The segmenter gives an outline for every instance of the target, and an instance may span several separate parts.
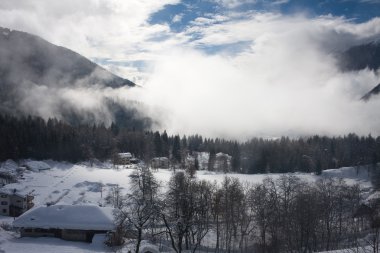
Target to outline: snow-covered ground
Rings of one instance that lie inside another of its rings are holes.
[[[122,194],[127,193],[130,182],[130,176],[133,172],[136,165],[126,166],[122,166],[115,168],[110,164],[97,164],[92,167],[87,164],[79,164],[61,163],[50,161],[45,161],[51,166],[51,170],[35,171],[26,170],[18,183],[8,184],[4,188],[12,189],[16,189],[21,192],[31,192],[35,197],[34,202],[36,207],[47,203],[62,204],[79,204],[83,203],[104,204],[104,200],[108,193],[116,185]],[[53,247],[55,252],[106,252],[109,250],[98,243],[92,244],[66,241],[54,238],[19,238],[14,234],[0,229],[0,252],[25,252],[26,248],[30,252],[51,252]],[[320,177],[310,173],[296,173],[292,174],[311,182],[323,177],[343,178],[348,183],[359,183],[364,189],[370,189],[371,185],[368,171],[364,168],[358,170],[348,167],[338,169],[326,170]],[[251,183],[259,183],[266,177],[278,178],[281,174],[250,175],[238,174],[227,174],[205,171],[198,171],[196,175],[198,179],[203,179],[211,181],[221,182],[226,175],[232,177]],[[165,186],[173,172],[165,169],[159,169],[153,172],[157,179]],[[0,223],[10,223],[13,219],[5,217],[0,219]]]

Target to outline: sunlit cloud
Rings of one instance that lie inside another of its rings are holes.
[[[344,17],[331,15],[311,17],[304,13],[284,14],[265,11],[227,11],[196,16],[180,31],[174,31],[168,23],[149,23],[151,15],[171,4],[177,4],[178,0],[156,1],[70,1],[63,4],[46,1],[6,1],[0,2],[0,25],[37,34],[52,42],[72,49],[96,61],[111,71],[136,82],[143,87],[137,89],[105,90],[94,89],[94,97],[90,87],[83,90],[60,90],[48,91],[36,86],[32,93],[59,96],[68,103],[75,104],[79,94],[85,97],[84,109],[99,110],[109,123],[113,118],[100,106],[102,99],[116,96],[121,100],[138,100],[150,107],[143,112],[162,123],[159,129],[166,129],[172,133],[198,133],[206,135],[243,139],[253,136],[268,136],[325,134],[336,135],[354,132],[361,134],[380,134],[379,98],[364,104],[358,99],[380,81],[379,73],[368,70],[344,73],[338,67],[336,54],[352,46],[377,39],[380,35],[380,18],[375,18],[363,23],[356,23]],[[55,114],[55,102],[48,100],[39,113]],[[233,7],[247,1],[220,1],[223,6]],[[184,17],[180,14],[171,16],[169,22],[182,23]],[[33,101],[25,100],[25,107],[29,106]],[[278,4],[285,4],[285,1],[274,1]]]

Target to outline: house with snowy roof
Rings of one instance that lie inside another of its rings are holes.
[[[117,153],[117,154],[114,160],[114,163],[120,165],[126,165],[131,163],[131,161],[133,158],[132,154],[129,152],[126,152],[122,153]]]
[[[8,216],[17,217],[28,210],[32,208],[34,205],[33,201],[34,197],[30,193],[26,193],[22,191],[16,190],[18,189],[1,188],[0,191],[0,215]]]
[[[220,152],[216,154],[213,169],[216,171],[220,171],[225,173],[231,171],[231,166],[232,156],[229,155],[221,152]]]
[[[25,167],[30,170],[36,172],[38,172],[46,170],[50,170],[51,168],[47,163],[40,161],[29,161],[25,163]]]
[[[17,177],[22,174],[22,170],[20,168],[17,163],[10,159],[0,164],[0,181],[3,185],[6,184],[17,182]]]
[[[48,206],[39,206],[28,211],[13,221],[13,227],[18,228],[20,231],[21,237],[56,237],[66,240],[91,242],[95,234],[103,234],[115,231],[116,227],[113,221],[113,208],[107,207],[101,207],[94,205],[52,205]]]

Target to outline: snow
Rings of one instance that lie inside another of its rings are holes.
[[[0,194],[11,195],[15,195],[20,197],[23,198],[30,194],[30,193],[25,191],[25,190],[20,191],[16,189],[4,188],[0,188]]]
[[[0,230],[1,245],[0,243],[1,252],[8,253],[26,253],[24,252],[33,253],[48,252],[71,253],[81,253],[104,252],[113,252],[111,249],[104,245],[97,242],[95,243],[91,243],[67,241],[56,238],[43,237],[37,238],[27,238],[29,237],[20,238],[10,235],[6,232]]]
[[[65,229],[92,230],[113,230],[115,226],[113,222],[113,208],[107,207],[100,207],[93,205],[53,205],[51,206],[42,206],[31,209],[19,217],[13,222],[13,226],[17,228],[41,228],[48,229],[52,228]]]
[[[118,153],[118,155],[120,158],[124,158],[128,159],[132,158],[132,154],[129,152],[125,152],[127,153]]]
[[[48,161],[44,161],[52,168],[49,170],[39,171],[25,171],[23,177],[18,183],[8,184],[3,189],[12,190],[16,188],[17,192],[28,193],[33,192],[35,207],[29,211],[37,210],[39,206],[49,203],[53,203],[57,206],[64,205],[105,204],[105,198],[113,187],[118,187],[122,194],[128,193],[131,179],[129,176],[133,173],[136,165],[120,166],[114,166],[108,163],[94,163],[92,168],[90,163],[73,164],[60,162]],[[0,240],[6,240],[0,244],[0,252],[25,252],[25,248],[30,252],[91,252],[95,251],[100,252],[107,252],[107,249],[101,249],[97,246],[86,243],[64,241],[56,238],[14,238],[5,231],[0,231]],[[370,189],[371,184],[367,168],[363,167],[357,170],[354,168],[348,167],[339,169],[325,170],[320,177],[312,173],[289,173],[309,182],[314,182],[321,178],[342,178],[348,183],[359,183],[362,187]],[[196,173],[196,178],[206,180],[220,184],[226,176],[236,178],[242,181],[254,184],[261,183],[263,179],[270,177],[276,179],[284,174],[263,174],[249,175],[233,173],[212,172],[205,170],[201,170]],[[173,171],[165,169],[160,169],[151,171],[163,186],[163,191],[173,173]]]
[[[29,169],[35,172],[42,171],[42,170],[46,170],[50,169],[50,167],[47,163],[40,161],[29,161],[25,163],[25,166]]]
[[[0,168],[0,172],[14,176],[16,176],[18,173],[19,167],[17,163],[12,160],[8,159],[10,160],[8,160],[1,164]]]

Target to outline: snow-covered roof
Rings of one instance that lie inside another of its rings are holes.
[[[10,195],[14,195],[18,196],[22,198],[24,198],[29,195],[31,195],[26,192],[15,189],[7,188],[2,187],[4,188],[0,188],[0,194]]]
[[[121,158],[132,158],[132,154],[128,152],[124,153],[118,153],[118,156]]]
[[[216,157],[231,157],[229,155],[221,152],[220,152],[216,154]]]
[[[155,157],[151,160],[159,161],[163,161],[170,160],[166,157]]]
[[[113,222],[113,208],[107,207],[101,207],[94,205],[52,205],[50,206],[42,206],[34,208],[26,212],[15,220],[12,225],[15,227],[53,229],[66,229],[89,230],[103,230],[107,231],[114,230],[115,226]]]
[[[29,161],[25,163],[25,166],[29,169],[36,172],[43,170],[47,170],[51,168],[47,163],[40,161]]]
[[[14,162],[15,161],[9,159],[1,164],[0,168],[0,172],[15,176],[16,174],[17,176],[17,171],[19,168],[18,164]]]

